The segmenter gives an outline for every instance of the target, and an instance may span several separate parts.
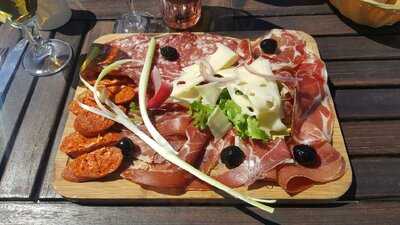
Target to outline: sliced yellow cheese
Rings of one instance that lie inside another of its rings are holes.
[[[218,85],[217,81],[212,83],[209,83],[207,84],[195,86],[195,88],[201,98],[202,103],[206,105],[208,105],[215,106],[220,94],[222,90]]]
[[[256,116],[260,123],[260,127],[268,133],[271,131],[280,131],[286,129],[286,127],[281,120],[281,102],[279,90],[276,82],[274,81],[268,80],[260,76],[251,73],[243,67],[237,68],[237,73],[239,74],[238,79],[232,82],[228,83],[227,87],[233,101],[241,107],[242,112],[251,116]],[[250,65],[251,69],[258,73],[268,74],[272,72],[268,60],[259,58]]]
[[[225,115],[223,111],[217,106],[211,114],[209,118],[208,117],[207,125],[209,128],[211,132],[216,139],[222,138],[232,127],[232,125],[229,120]]]
[[[203,81],[205,80],[202,76],[198,76],[191,79],[177,80],[176,79],[173,83],[173,89],[170,97],[180,100],[191,102],[195,100],[198,100],[199,96],[198,92],[194,87]]]
[[[228,47],[222,44],[218,43],[217,44],[217,48],[216,52],[209,56],[208,56],[207,60],[209,64],[210,64],[214,71],[218,71],[222,69],[230,67],[238,61],[239,57],[237,54]]]

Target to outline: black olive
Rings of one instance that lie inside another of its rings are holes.
[[[169,46],[165,46],[160,49],[161,54],[166,60],[171,61],[175,61],[179,58],[179,54],[177,50],[173,47]]]
[[[223,78],[223,76],[219,74],[214,74],[214,77],[219,78]]]
[[[220,154],[221,162],[225,164],[225,165],[228,169],[232,169],[237,167],[244,161],[245,157],[245,155],[241,149],[237,146],[232,145],[223,149]]]
[[[261,41],[260,46],[263,52],[267,54],[274,54],[277,48],[277,41],[273,39],[263,39],[265,40]]]
[[[236,90],[235,93],[237,95],[244,95],[242,91],[238,90]]]
[[[318,161],[317,157],[318,157],[316,152],[314,148],[308,145],[306,145],[300,144],[302,145],[298,145],[294,146],[293,151],[294,158],[299,164],[307,167],[311,167],[316,165]]]
[[[134,150],[135,146],[131,139],[124,137],[117,143],[116,147],[120,148],[125,156],[128,156],[133,153],[131,152]]]

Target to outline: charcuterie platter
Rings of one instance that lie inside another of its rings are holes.
[[[293,199],[312,200],[336,199],[346,192],[352,182],[352,173],[347,152],[327,84],[326,67],[320,59],[317,44],[311,36],[299,31],[273,30],[253,40],[201,33],[157,34],[110,34],[98,38],[81,69],[83,83],[77,87],[75,97],[69,108],[70,112],[66,123],[62,142],[55,158],[55,174],[53,186],[60,195],[72,200],[117,199],[138,200],[153,199],[220,200],[225,197],[214,187],[221,187],[200,176],[175,161],[183,161],[210,178],[229,187],[234,191],[253,198],[283,200]],[[106,110],[128,115],[131,121],[121,124],[101,116]],[[149,146],[153,144],[163,148],[168,160]],[[144,89],[138,84],[145,82],[150,88]],[[142,98],[147,108],[144,112],[141,104]],[[147,109],[151,118],[146,125]],[[105,103],[104,109],[98,105],[98,101]],[[134,132],[136,128],[145,132],[139,134]],[[139,97],[142,90],[145,97]],[[149,53],[152,45],[153,53]]]

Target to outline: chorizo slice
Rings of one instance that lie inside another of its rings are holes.
[[[102,147],[115,145],[119,140],[123,137],[121,133],[115,132],[110,132],[105,134],[105,135],[92,138],[88,138],[82,135],[77,132],[74,132],[64,138],[60,146],[60,150],[68,155],[73,158],[75,158],[81,155],[95,150]]]
[[[102,116],[92,113],[88,111],[85,111],[80,114],[78,114],[74,122],[74,127],[77,132],[86,137],[95,137],[104,133],[115,124],[115,122]]]
[[[122,86],[120,90],[115,94],[113,98],[115,103],[118,104],[123,104],[128,103],[132,101],[136,95],[136,89],[130,86]]]
[[[73,100],[69,105],[69,109],[73,114],[77,116],[78,115],[83,113],[87,111],[85,110],[79,106],[78,101],[78,100]],[[82,103],[89,106],[96,107],[97,105],[94,99],[86,98],[81,99],[83,100],[79,100]]]
[[[119,148],[115,147],[103,147],[92,152],[84,154],[68,162],[68,163],[64,169],[63,174],[64,179],[73,182],[81,182],[93,180],[97,179],[102,178],[112,173],[117,170],[120,166],[123,160],[123,156],[122,152]]]
[[[95,101],[91,92],[87,91],[85,91],[85,92],[80,95],[79,94],[78,100],[74,100],[70,102],[69,107],[69,111],[73,113],[74,115],[78,115],[86,111],[79,106],[78,101],[84,104],[89,106],[96,107],[97,105]]]

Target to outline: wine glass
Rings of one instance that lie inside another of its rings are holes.
[[[124,14],[117,20],[115,25],[114,30],[117,33],[126,33],[141,32],[145,32],[147,26],[149,22],[149,18],[140,13],[136,10],[135,1],[136,0],[128,0],[129,10],[130,10],[128,13]]]
[[[30,44],[25,53],[22,60],[23,65],[26,71],[35,76],[46,76],[54,74],[61,70],[70,62],[72,55],[72,50],[69,44],[61,40],[53,39],[46,40],[41,37],[39,33],[39,30],[35,14],[37,6],[37,0],[1,0],[0,5],[0,21],[9,23],[10,25],[23,31],[24,36],[30,43]]]

